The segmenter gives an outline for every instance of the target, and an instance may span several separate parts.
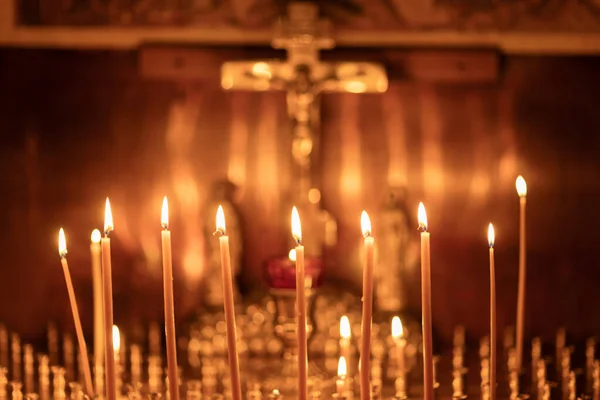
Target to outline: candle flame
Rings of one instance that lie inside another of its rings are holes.
[[[101,233],[98,229],[94,229],[91,234],[91,242],[94,243],[99,243],[101,239]]]
[[[273,389],[272,394],[275,396],[280,396],[280,391],[277,389]]]
[[[61,258],[65,257],[67,253],[67,249],[66,242],[65,234],[63,228],[60,228],[59,232],[58,243],[58,251]]]
[[[423,231],[427,231],[428,227],[428,224],[426,211],[424,206],[422,202],[420,202],[418,208],[418,220],[419,228],[423,230]]]
[[[371,222],[369,217],[367,213],[363,210],[361,214],[361,223],[362,233],[365,238],[370,237],[372,233]]]
[[[296,251],[295,249],[291,249],[288,254],[288,258],[292,261],[295,262],[296,260]]]
[[[395,339],[402,337],[404,333],[403,330],[403,326],[401,321],[399,317],[398,316],[394,316],[392,320],[392,327],[391,325],[392,333],[392,337]]]
[[[516,180],[516,188],[517,192],[520,197],[524,197],[527,196],[527,184],[524,178],[520,175],[519,175]]]
[[[226,233],[226,226],[224,213],[223,209],[221,205],[219,205],[218,208],[216,215],[216,229],[217,233],[221,235],[225,235]]]
[[[120,344],[121,346],[120,339],[120,333],[119,329],[117,325],[113,325],[112,329],[113,343],[113,349],[116,354],[120,351]]]
[[[291,219],[292,235],[298,244],[301,244],[302,238],[302,232],[300,219],[298,211],[296,207],[294,206],[292,210]]]
[[[495,239],[495,230],[492,223],[490,223],[488,229],[488,239],[489,247],[494,247]]]
[[[161,226],[166,230],[168,230],[169,222],[169,214],[168,201],[166,196],[164,196],[162,205],[161,218]]]
[[[342,355],[339,359],[337,371],[337,375],[340,377],[345,377],[347,374],[347,365],[346,358],[343,356]]]
[[[350,339],[351,337],[351,328],[350,324],[349,319],[346,315],[343,315],[340,320],[340,337],[343,339]]]
[[[105,235],[107,235],[114,229],[113,218],[109,198],[108,200],[108,196],[106,199],[105,209],[104,230]]]

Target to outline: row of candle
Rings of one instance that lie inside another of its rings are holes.
[[[113,334],[112,267],[109,234],[114,228],[110,203],[107,197],[105,208],[104,237],[102,237],[96,229],[92,235],[92,258],[94,282],[94,324],[97,343],[104,339],[104,346],[95,344],[96,383],[102,381],[100,374],[102,370],[100,351],[104,351],[105,392],[107,400],[115,400],[117,396],[117,378]],[[167,361],[167,372],[169,383],[169,395],[172,400],[179,400],[177,356],[176,351],[176,333],[175,329],[171,235],[168,225],[168,204],[166,196],[163,201],[161,217],[162,232],[161,233],[163,274],[163,284]],[[219,236],[223,277],[224,304],[227,327],[228,349],[230,370],[234,400],[241,400],[241,390],[238,359],[236,348],[236,336],[231,264],[229,252],[229,242],[226,233],[223,209],[219,206],[216,219],[216,232]],[[79,349],[82,359],[81,363],[85,386],[85,392],[91,397],[101,389],[97,385],[95,391],[92,382],[87,349],[67,260],[67,246],[64,231],[61,227],[59,231],[58,248],[66,283],[78,341]],[[101,263],[96,259],[101,255]],[[102,313],[102,319],[97,315]]]
[[[106,372],[106,395],[109,400],[115,400],[115,368],[112,338],[113,314],[110,243],[109,234],[114,229],[109,199],[106,199],[104,235],[100,240],[102,261],[101,268],[94,264],[94,277],[102,276],[102,299]],[[433,400],[433,368],[431,302],[430,235],[427,229],[427,218],[424,205],[419,203],[418,217],[421,239],[422,310],[424,385],[424,400]],[[241,400],[241,391],[237,345],[229,241],[226,233],[223,209],[219,205],[216,221],[216,234],[219,235],[229,362],[234,400]],[[173,400],[178,400],[177,378],[176,341],[175,332],[171,236],[168,226],[168,204],[165,196],[163,203],[161,223],[163,228],[162,241],[165,323],[168,371],[170,382],[169,393]],[[296,258],[296,304],[298,331],[298,387],[300,400],[307,400],[307,350],[304,251],[299,214],[295,206],[292,211],[292,234],[297,243],[295,250]],[[361,215],[361,225],[364,237],[365,261],[363,272],[363,296],[361,350],[362,355],[370,355],[373,297],[374,239],[371,233],[371,224],[367,213],[363,211]],[[517,179],[517,190],[521,200],[520,232],[519,282],[517,321],[517,367],[521,366],[525,275],[525,225],[526,183],[520,175]],[[59,250],[76,329],[78,343],[83,359],[86,392],[92,396],[94,392],[87,357],[87,350],[79,316],[77,304],[66,258],[67,250],[64,232],[61,227],[59,234]],[[495,349],[496,341],[494,247],[494,230],[491,223],[488,230],[488,240],[490,252],[490,333],[491,357],[490,386],[495,387]],[[360,378],[361,400],[368,400],[370,396],[369,356],[362,356],[360,362]],[[97,367],[101,345],[96,343],[95,352]],[[100,319],[95,316],[96,334],[99,334]],[[99,314],[100,306],[95,304],[95,314]],[[496,397],[493,389],[491,393],[492,400]],[[92,237],[92,242],[97,243],[97,238]]]

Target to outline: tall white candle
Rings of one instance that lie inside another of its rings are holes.
[[[527,185],[525,180],[522,176],[518,176],[516,180],[516,187],[520,200],[520,215],[519,236],[520,240],[519,251],[519,269],[518,288],[517,311],[516,346],[517,353],[516,356],[516,366],[519,372],[522,366],[524,323],[525,299],[526,277],[526,211],[527,189]]]
[[[171,243],[171,233],[169,229],[169,214],[167,197],[164,196],[161,215],[161,224],[163,228],[161,234],[163,270],[163,288],[164,302],[165,324],[167,356],[167,373],[169,381],[169,389],[170,400],[179,400],[179,385],[176,338],[174,304],[173,281],[172,252]]]
[[[371,334],[372,322],[373,296],[373,279],[374,257],[374,240],[372,236],[371,222],[367,213],[364,210],[361,215],[361,226],[364,239],[364,244],[365,256],[363,274],[363,291],[362,322],[360,370],[360,380],[361,400],[368,400],[371,398],[370,377]]]
[[[104,310],[104,327],[105,331],[104,335],[105,343],[105,368],[106,400],[116,400],[116,377],[112,330],[113,324],[113,313],[112,280],[111,249],[109,234],[114,228],[112,214],[109,200],[107,197],[105,208],[104,236],[101,240],[102,256],[102,270]]]
[[[232,389],[232,396],[233,400],[242,400],[238,354],[237,351],[237,337],[236,328],[232,274],[229,243],[229,239],[226,233],[226,229],[225,218],[222,206],[219,205],[216,217],[216,232],[219,236],[220,251],[222,271],[222,280],[224,295],[224,309],[227,328],[227,338],[229,366]]]
[[[496,306],[495,266],[494,253],[495,233],[493,225],[490,222],[488,229],[489,258],[490,272],[490,400],[496,400],[496,370],[497,358],[496,354],[497,348]]]
[[[296,207],[293,207],[291,220],[292,234],[297,243],[296,249],[296,303],[298,334],[298,394],[299,400],[307,400],[307,385],[308,363],[306,321],[307,323],[306,312],[305,273],[304,256],[304,247],[302,244],[302,232],[300,218]]]
[[[421,230],[421,257],[422,301],[422,324],[423,344],[424,384],[424,400],[433,400],[433,386],[434,382],[433,369],[432,335],[431,298],[431,283],[430,260],[430,235],[428,231],[427,217],[424,205],[420,202],[418,210],[418,215],[419,227]]]
[[[82,364],[84,376],[85,389],[89,396],[93,398],[94,394],[90,370],[90,366],[88,360],[88,354],[82,327],[73,285],[66,256],[67,252],[66,239],[63,229],[60,227],[58,243],[58,247],[66,283],[69,298],[74,321],[79,348],[82,359]]]
[[[103,375],[104,355],[104,344],[103,307],[102,278],[101,257],[101,248],[100,244],[102,233],[97,229],[93,229],[91,236],[90,251],[91,258],[93,289],[93,315],[94,335],[93,339],[94,349],[94,374],[95,390],[98,395],[102,395],[104,381],[101,375]]]
[[[401,321],[399,317],[395,316],[392,320],[392,336],[394,340],[396,348],[397,357],[398,375],[403,378],[406,372],[405,367],[405,352],[406,340],[404,336],[404,332],[403,327]]]

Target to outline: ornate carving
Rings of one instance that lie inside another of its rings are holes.
[[[341,29],[417,31],[433,30],[500,31],[532,31],[595,32],[600,31],[600,0],[365,0],[338,0],[319,3],[320,13]],[[100,26],[104,25],[163,26],[207,26],[219,28],[269,29],[285,11],[288,0],[192,0],[188,1],[172,0],[21,0],[19,4],[19,23],[23,25],[85,25]]]

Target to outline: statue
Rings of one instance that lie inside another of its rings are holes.
[[[216,213],[219,205],[221,205],[226,216],[226,224],[227,234],[230,238],[230,247],[232,274],[234,278],[234,290],[236,297],[239,298],[239,292],[235,281],[235,277],[241,272],[242,252],[242,235],[239,214],[233,202],[235,191],[236,189],[233,183],[226,181],[217,181],[212,185],[210,196],[204,211],[204,225],[203,229],[206,242],[206,277],[203,291],[205,304],[210,307],[218,307],[223,305],[223,294],[221,274],[221,263],[220,256],[219,241],[214,238]]]
[[[396,313],[405,309],[406,299],[406,290],[403,284],[408,269],[416,264],[418,248],[411,239],[416,237],[410,228],[416,224],[411,223],[410,213],[406,199],[406,188],[392,188],[386,201],[378,216],[377,229],[376,253],[375,284],[375,301],[377,309],[385,313]]]

